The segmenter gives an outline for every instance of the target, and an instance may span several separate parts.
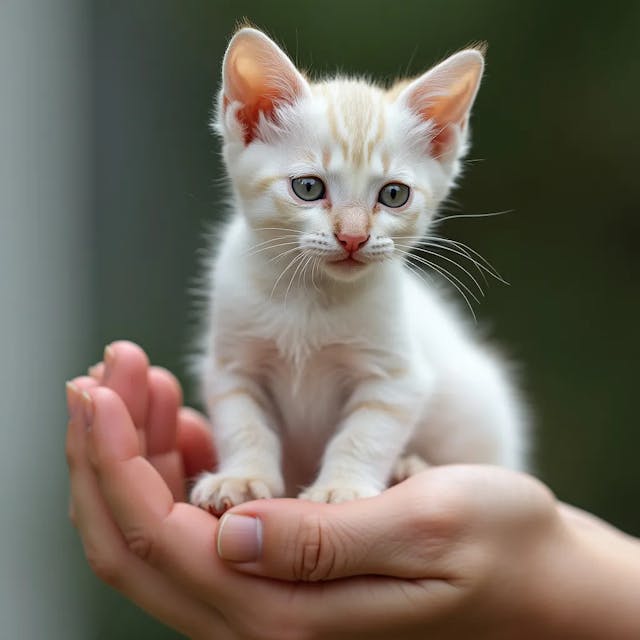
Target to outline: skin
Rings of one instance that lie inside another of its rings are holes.
[[[108,347],[105,361],[67,386],[70,418],[66,446],[71,482],[71,518],[80,534],[87,559],[97,576],[169,626],[192,638],[476,638],[586,638],[630,639],[640,637],[640,543],[590,515],[557,502],[548,488],[529,476],[487,466],[449,466],[429,469],[373,498],[335,505],[311,503],[299,500],[265,500],[239,505],[229,513],[260,519],[263,545],[258,560],[247,562],[224,561],[215,549],[220,521],[209,513],[182,502],[186,478],[213,466],[215,457],[205,418],[183,406],[179,384],[168,371],[150,365],[142,349],[128,342],[117,342]],[[225,539],[226,556],[235,555]]]

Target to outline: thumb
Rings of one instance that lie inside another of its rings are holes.
[[[219,556],[236,569],[245,573],[293,581],[321,581],[357,575],[383,575],[407,578],[443,577],[448,572],[446,560],[447,550],[453,546],[452,535],[455,518],[435,504],[422,485],[409,480],[375,497],[339,504],[320,504],[299,500],[260,500],[241,505],[226,513],[220,520],[217,535],[217,548]]]

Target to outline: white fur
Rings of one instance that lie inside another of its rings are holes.
[[[415,454],[431,464],[482,462],[523,468],[526,444],[523,411],[504,364],[477,339],[435,289],[429,288],[406,268],[393,237],[424,235],[439,205],[453,184],[466,143],[466,121],[454,131],[446,157],[432,158],[427,151],[434,126],[408,107],[412,84],[391,101],[380,89],[360,81],[339,79],[320,85],[302,84],[295,100],[279,105],[276,121],[260,116],[257,138],[247,144],[236,116],[240,104],[220,105],[217,128],[224,138],[224,156],[234,194],[234,213],[223,234],[211,274],[212,293],[202,377],[219,457],[218,473],[202,475],[194,489],[191,500],[217,512],[251,498],[299,494],[316,501],[338,501],[374,495],[386,487],[403,455]],[[355,163],[331,127],[326,113],[333,109],[340,139],[352,140],[349,124],[359,101],[384,121],[384,134],[366,162]],[[371,239],[358,254],[365,265],[356,269],[329,264],[345,253],[334,236],[331,215],[372,216]],[[298,202],[289,189],[291,176],[322,176],[331,204]],[[409,204],[400,212],[375,205],[379,189],[391,181],[402,181],[413,189]],[[251,29],[244,29],[231,41],[230,50],[245,38],[253,46],[276,46],[252,39]],[[278,51],[269,49],[269,65],[277,64]]]

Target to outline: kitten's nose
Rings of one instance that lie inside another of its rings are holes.
[[[354,253],[364,246],[369,239],[370,235],[352,235],[339,233],[334,235],[341,245],[350,253]]]

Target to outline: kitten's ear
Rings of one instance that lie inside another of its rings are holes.
[[[431,124],[430,155],[445,162],[454,160],[465,151],[469,114],[478,90],[484,66],[484,59],[481,51],[469,49],[454,54],[412,82],[402,90],[398,99],[423,120]]]
[[[288,57],[274,42],[261,32],[252,28],[242,28],[231,39],[223,61],[223,85],[221,93],[220,116],[225,122],[230,114],[241,127],[245,144],[249,144],[256,136],[261,114],[266,118],[273,118],[277,106],[283,104],[291,104],[300,98],[310,94],[309,85]]]

